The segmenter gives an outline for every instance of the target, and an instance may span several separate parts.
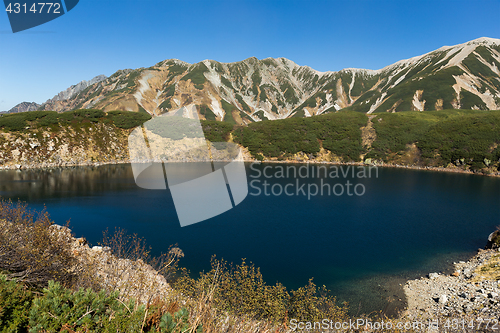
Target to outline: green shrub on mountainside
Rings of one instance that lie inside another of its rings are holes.
[[[129,73],[127,81],[127,88],[135,86],[136,84],[135,79],[136,81],[137,77],[143,72],[139,69],[138,69],[136,70],[135,70],[130,73]]]
[[[308,118],[295,118],[273,121],[264,121],[251,124],[245,127],[234,130],[235,141],[248,148],[252,155],[256,157],[261,154],[265,157],[276,157],[285,158],[297,153],[316,154],[321,150],[320,141],[324,148],[330,150],[345,160],[359,160],[359,156],[363,149],[361,145],[361,132],[360,127],[366,125],[366,115],[354,112],[340,112],[321,116]]]
[[[223,99],[221,99],[221,105],[225,112],[224,121],[232,124],[236,124],[236,122],[234,119],[232,114],[233,110],[237,110],[235,106],[229,103]]]
[[[198,105],[200,114],[204,116],[206,120],[209,120],[216,121],[216,116],[214,112],[205,104],[199,106]]]
[[[427,131],[434,121],[430,121],[435,117],[428,117],[427,113],[415,112],[402,112],[398,113],[376,113],[376,118],[373,119],[373,126],[376,131],[377,139],[372,143],[370,152],[367,153],[366,158],[371,158],[380,159],[387,163],[391,153],[395,153],[405,151],[407,144],[411,144],[417,142],[422,134]]]
[[[24,131],[26,127],[31,128],[51,127],[52,130],[59,125],[64,126],[70,125],[79,126],[83,123],[95,122],[93,123],[111,121],[117,127],[127,129],[135,127],[152,118],[148,113],[124,111],[110,111],[107,113],[101,110],[87,109],[80,109],[62,113],[58,113],[54,111],[34,111],[5,115],[0,118],[0,128],[9,131]]]
[[[167,111],[172,108],[171,101],[172,100],[168,99],[166,100],[159,105],[159,109],[166,111]]]
[[[175,84],[172,84],[170,85],[164,89],[165,97],[170,97],[174,95],[175,93],[175,88],[176,90]]]
[[[107,113],[107,117],[112,120],[113,124],[119,128],[128,129],[136,127],[152,118],[149,114],[145,113],[140,113],[125,111],[110,111]]]
[[[181,78],[182,81],[186,81],[190,79],[193,84],[198,85],[202,85],[205,83],[206,79],[204,75],[204,73],[209,71],[205,64],[203,63],[199,63],[193,68],[192,68],[190,72]]]
[[[468,115],[463,115],[459,117],[454,117],[446,121],[439,122],[430,127],[428,131],[421,136],[417,145],[422,152],[422,158],[438,159],[445,165],[449,163],[462,164],[466,164],[470,165],[472,169],[480,169],[485,167],[484,159],[495,162],[500,159],[500,149],[497,148],[500,143],[500,112],[496,111],[479,111]]]
[[[423,165],[445,166],[451,163],[470,166],[473,170],[489,166],[484,163],[485,158],[493,164],[499,160],[500,156],[498,146],[500,142],[500,111],[452,110],[441,110],[443,111],[419,112],[379,113],[374,113],[373,125],[377,134],[377,138],[372,144],[372,148],[366,157],[380,159],[389,162],[393,154],[405,152],[407,145],[415,144],[420,151]]]
[[[229,88],[234,89],[231,83],[225,76],[221,76],[221,82],[226,86]]]
[[[405,154],[411,145],[415,144],[420,156],[418,163],[422,165],[445,166],[451,163],[467,166],[473,169],[480,169],[497,163],[500,158],[500,111],[460,110],[444,110],[440,111],[420,112],[413,111],[390,113],[385,112],[374,113],[373,126],[377,135],[364,157],[391,163],[399,155]],[[246,147],[255,158],[288,158],[300,151],[307,154],[317,154],[321,146],[346,161],[358,161],[365,150],[362,144],[360,127],[366,126],[367,118],[365,114],[349,111],[342,111],[308,118],[293,118],[281,120],[257,122],[234,130],[235,141]]]
[[[216,122],[216,116],[207,105],[200,105],[200,112],[208,121],[202,121],[202,127],[208,140],[215,142],[228,141],[232,133],[235,142],[247,148],[255,158],[263,159],[268,158],[287,159],[300,152],[313,156],[317,155],[323,148],[337,156],[344,162],[360,160],[361,156],[390,163],[411,163],[398,158],[412,151],[412,164],[424,166],[446,166],[451,163],[464,168],[478,169],[499,167],[500,125],[500,111],[466,110],[447,110],[422,112],[410,111],[392,113],[384,112],[376,112],[372,121],[376,136],[368,150],[363,146],[361,128],[367,125],[367,115],[360,112],[344,110],[306,118],[293,117],[288,119],[268,121],[261,110],[253,113],[254,117],[259,117],[262,121],[251,123],[247,126],[237,126],[233,114],[239,113],[242,118],[249,119],[247,115],[225,100],[220,100],[225,113],[224,122]],[[102,123],[124,129],[133,129],[152,118],[147,112],[111,111],[106,113],[101,110],[82,109],[63,113],[51,111],[34,111],[0,116],[0,130],[25,133],[35,130],[37,136],[42,134],[36,129],[47,130],[55,133],[66,126],[71,126],[78,134],[95,123]],[[461,94],[463,104],[481,106],[481,102],[476,96],[464,91]],[[236,98],[245,110],[251,111],[240,95],[236,94]],[[176,137],[183,138],[183,133],[172,133]],[[312,106],[315,100],[308,100],[304,103]],[[157,126],[153,126],[155,131],[163,131]],[[323,98],[324,93],[318,93],[318,98]]]
[[[223,122],[206,120],[201,120],[202,129],[205,135],[205,138],[211,142],[225,142],[229,140],[230,134],[233,128],[233,124],[227,122]]]

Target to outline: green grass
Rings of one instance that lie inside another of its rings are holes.
[[[232,124],[236,124],[236,122],[233,117],[232,112],[234,110],[237,108],[223,99],[221,99],[222,108],[223,108],[225,112],[224,121],[229,123]]]
[[[181,80],[185,81],[190,80],[193,84],[197,85],[197,88],[205,83],[206,79],[204,75],[204,73],[209,71],[205,64],[201,63],[200,63],[193,68],[192,68],[190,72],[181,78]]]
[[[127,81],[127,88],[130,87],[132,87],[136,85],[136,83],[135,81],[139,75],[140,75],[142,71],[140,70],[135,70],[129,74]]]
[[[200,110],[200,114],[204,116],[206,120],[211,120],[215,121],[216,120],[216,116],[212,110],[206,105],[203,105],[199,106]]]
[[[221,82],[226,86],[229,88],[233,89],[234,91],[234,89],[231,83],[228,79],[223,76],[221,76]]]
[[[243,108],[243,109],[249,113],[251,113],[252,112],[250,108],[247,104],[239,94],[236,94],[236,98]]]
[[[168,99],[166,100],[159,105],[159,108],[163,110],[167,110],[166,111],[171,108],[172,108],[171,102],[170,99]]]

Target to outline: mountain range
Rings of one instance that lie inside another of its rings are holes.
[[[500,39],[482,37],[456,46],[444,46],[434,51],[398,62],[378,70],[348,68],[335,72],[319,72],[307,66],[301,66],[285,58],[268,58],[261,60],[254,57],[233,63],[223,63],[212,60],[191,64],[175,59],[162,61],[148,68],[120,70],[108,77],[101,75],[89,81],[82,81],[39,106],[41,110],[67,111],[82,108],[146,112],[152,115],[158,115],[183,106],[196,105],[201,118],[226,121],[241,124],[268,119],[272,120],[293,117],[308,117],[344,109],[367,113],[407,111],[411,110],[422,111],[448,109],[478,109],[487,110],[500,109]]]

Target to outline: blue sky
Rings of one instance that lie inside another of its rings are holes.
[[[319,71],[338,70],[348,67],[379,69],[397,61],[432,51],[444,45],[454,45],[481,37],[500,38],[500,1],[421,0],[365,1],[282,1],[234,0],[230,1],[108,0],[80,0],[79,4],[71,11],[57,19],[26,31],[12,34],[6,12],[0,13],[0,110],[6,110],[23,101],[43,102],[71,85],[100,74],[111,75],[118,69],[148,67],[162,60],[177,58],[193,64],[208,58],[223,62],[239,61],[252,56],[262,59],[269,57],[285,57],[301,65],[307,65]]]

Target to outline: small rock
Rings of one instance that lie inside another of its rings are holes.
[[[438,278],[439,274],[437,273],[429,273],[429,276],[428,274],[429,279],[433,280],[437,278]]]
[[[448,302],[448,298],[447,295],[441,295],[439,298],[439,303],[442,304],[446,304]]]
[[[492,292],[488,293],[488,298],[498,298],[499,294],[495,292]]]
[[[75,241],[77,245],[83,245],[87,244],[87,240],[83,237],[79,238],[78,237]]]

